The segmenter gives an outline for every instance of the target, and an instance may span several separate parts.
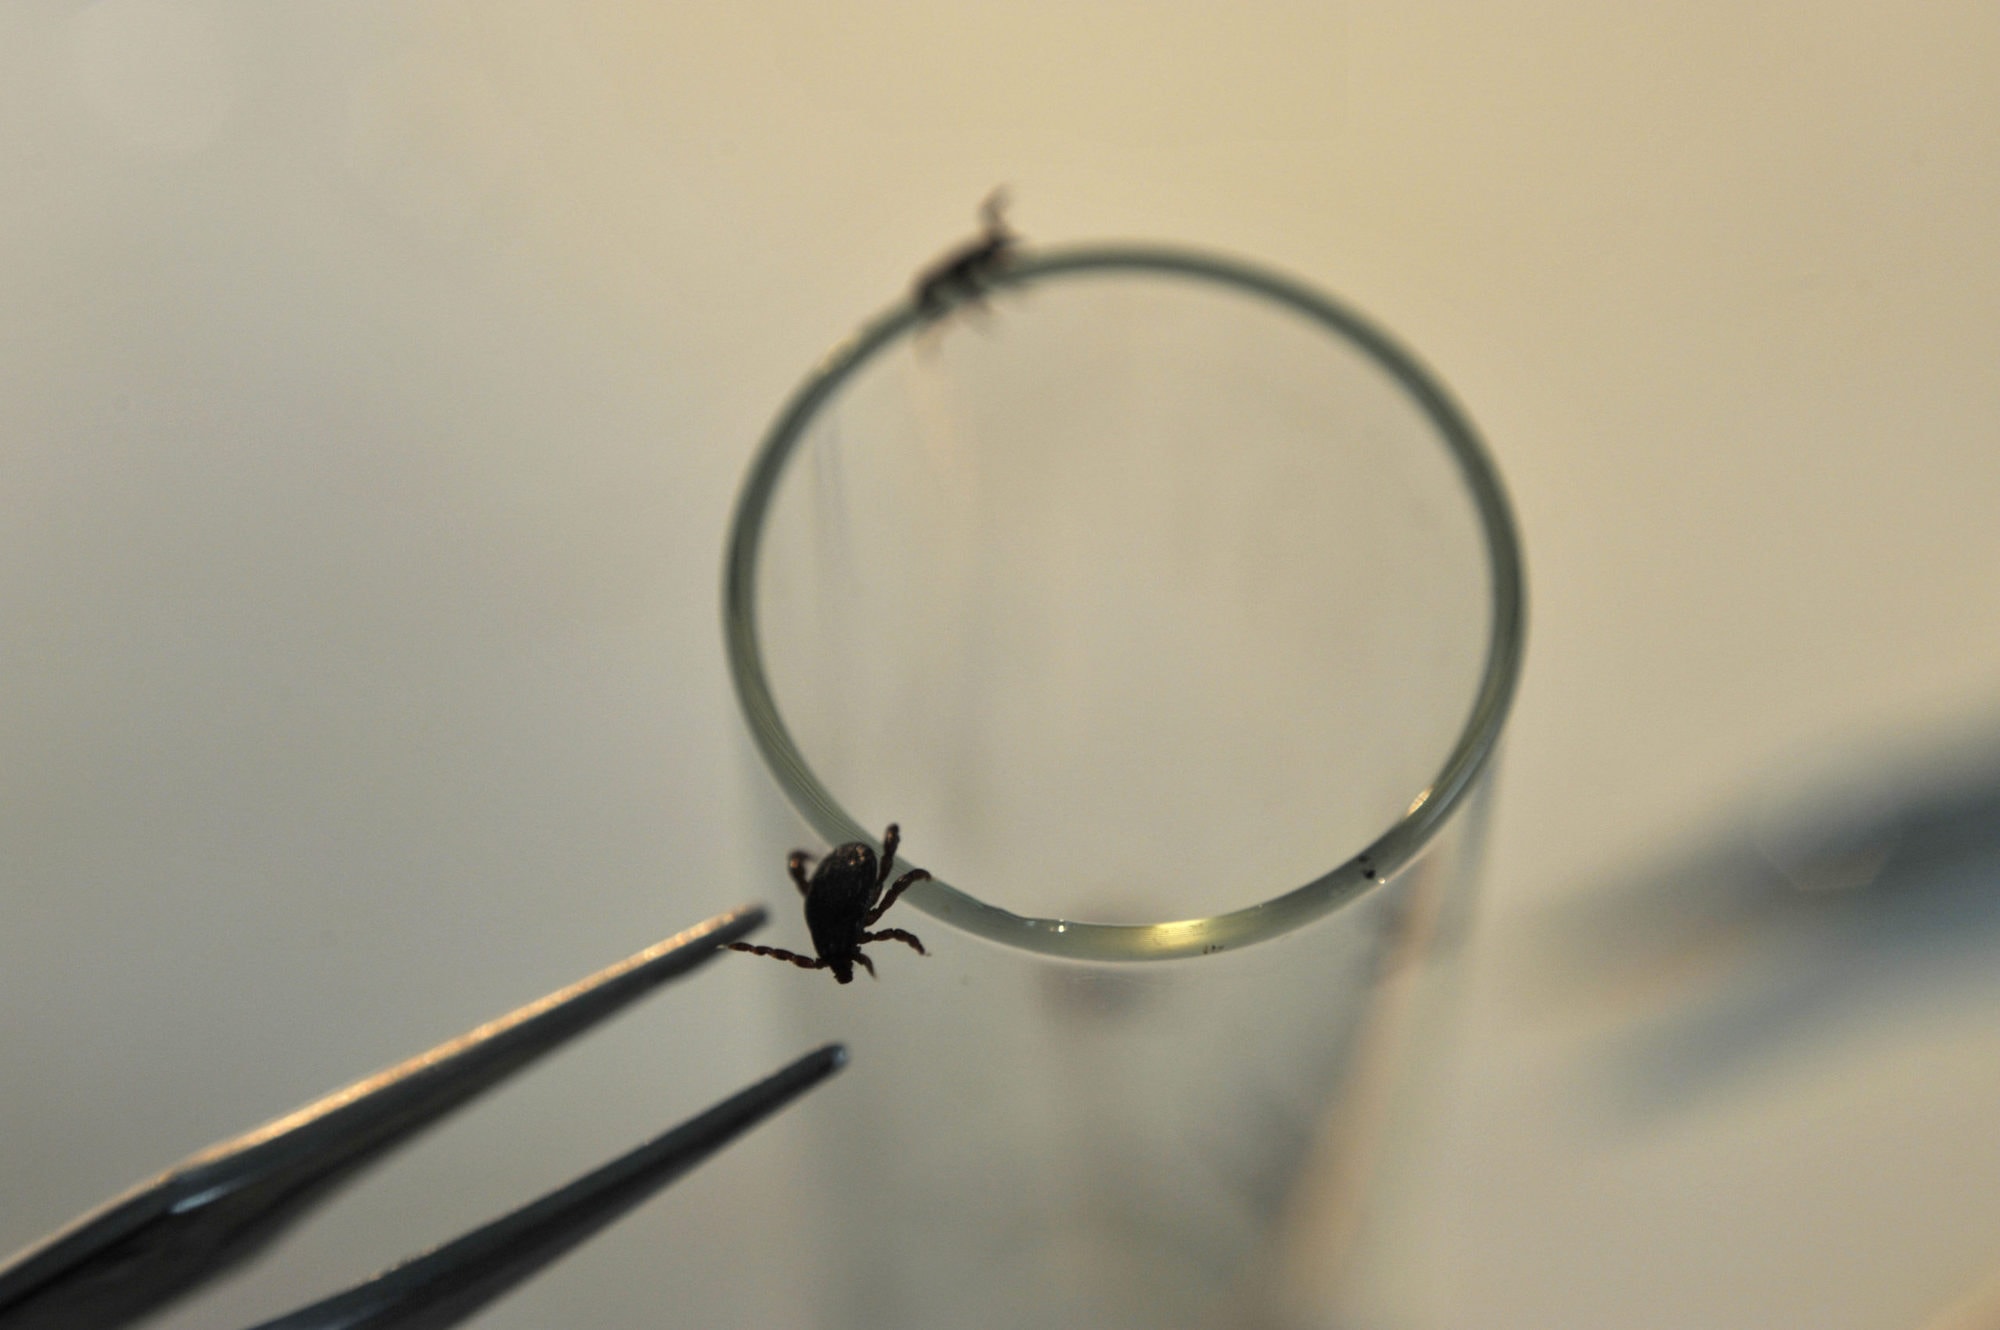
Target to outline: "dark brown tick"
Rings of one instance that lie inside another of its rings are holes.
[[[1010,260],[1020,239],[1005,223],[1006,192],[996,188],[981,205],[982,235],[945,255],[915,279],[914,300],[920,319],[927,323],[937,320],[959,303],[981,300],[992,276]]]
[[[866,943],[887,940],[906,942],[921,954],[928,954],[917,936],[897,928],[869,931],[908,886],[931,877],[925,869],[913,869],[900,876],[884,895],[883,887],[893,867],[900,836],[898,825],[888,825],[880,859],[864,841],[841,844],[820,860],[809,879],[805,870],[811,856],[802,849],[790,853],[787,870],[804,898],[804,914],[817,956],[807,957],[787,950],[738,942],[729,945],[734,950],[786,960],[806,969],[831,969],[840,984],[851,983],[856,963],[875,976],[873,964],[860,948]]]

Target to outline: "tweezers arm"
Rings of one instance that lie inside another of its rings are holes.
[[[747,907],[721,915],[417,1056],[350,1085],[237,1138],[213,1146],[68,1225],[0,1266],[0,1330],[115,1330],[255,1253],[355,1173],[434,1121],[643,994],[699,964],[764,922],[761,908]]]
[[[524,1207],[352,1289],[252,1330],[441,1330],[456,1325],[554,1261],[741,1134],[837,1070],[846,1060],[845,1048],[836,1044],[821,1048],[648,1143]]]

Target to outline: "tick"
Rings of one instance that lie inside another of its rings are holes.
[[[982,233],[978,238],[946,254],[916,279],[913,299],[920,319],[926,323],[935,321],[961,302],[981,299],[993,275],[1008,263],[1020,239],[1005,223],[1006,190],[996,188],[981,205]]]
[[[874,966],[861,949],[865,943],[887,940],[906,942],[922,955],[928,954],[918,937],[904,930],[893,928],[869,931],[910,885],[932,877],[925,869],[913,869],[900,876],[885,894],[883,888],[893,867],[900,836],[897,824],[887,826],[880,858],[865,842],[845,842],[823,857],[808,878],[806,869],[811,857],[804,849],[791,852],[787,868],[804,899],[804,913],[816,954],[813,958],[782,949],[739,942],[730,944],[732,950],[789,961],[805,969],[831,969],[840,984],[851,983],[857,962],[875,978]]]

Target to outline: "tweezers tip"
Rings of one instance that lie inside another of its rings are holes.
[[[760,926],[768,920],[768,912],[761,903],[747,903],[716,915],[697,927],[694,931],[706,933],[739,927],[750,929]]]

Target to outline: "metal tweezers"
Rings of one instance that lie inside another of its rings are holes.
[[[443,1116],[646,992],[692,969],[765,922],[762,908],[746,907],[718,916],[580,981],[229,1141],[211,1147],[79,1218],[0,1265],[0,1330],[105,1330],[129,1324],[256,1253],[362,1169]],[[822,1047],[664,1134],[521,1208],[335,1296],[254,1327],[258,1330],[425,1330],[456,1325],[546,1266],[842,1066],[846,1050],[836,1044]]]

